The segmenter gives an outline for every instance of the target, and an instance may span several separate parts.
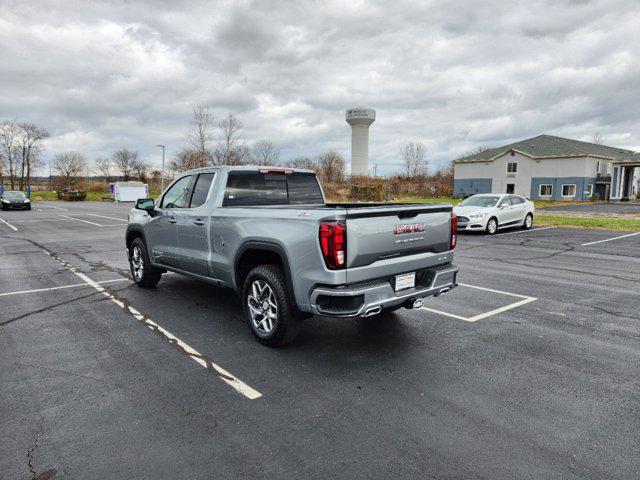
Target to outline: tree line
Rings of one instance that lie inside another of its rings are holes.
[[[285,161],[281,161],[280,152],[271,141],[263,139],[249,144],[244,139],[244,128],[241,120],[236,114],[229,112],[218,123],[206,107],[198,107],[193,110],[190,126],[186,134],[186,144],[176,154],[169,164],[172,171],[179,172],[207,166],[230,165],[282,166],[294,168],[304,168],[313,170],[326,182],[344,182],[346,162],[340,154],[334,151],[327,151],[315,157],[298,157]]]
[[[30,123],[11,121],[0,122],[0,184],[4,184],[6,178],[12,190],[16,188],[23,189],[29,184],[32,173],[42,165],[41,156],[44,146],[44,141],[49,135],[46,130]]]

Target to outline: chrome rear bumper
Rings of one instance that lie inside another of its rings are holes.
[[[457,279],[458,267],[453,264],[448,264],[443,266],[425,269],[421,273],[426,281],[424,284],[396,292],[393,287],[391,279],[383,279],[344,286],[332,287],[324,286],[315,288],[311,293],[310,302],[313,312],[318,315],[338,317],[353,317],[374,315],[384,309],[400,305],[410,300],[431,296],[437,296],[448,291],[457,286]]]

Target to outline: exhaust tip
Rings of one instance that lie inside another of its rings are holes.
[[[361,316],[366,317],[367,317],[379,314],[382,310],[382,307],[380,306],[376,306],[378,307],[373,307],[365,311],[365,313]]]

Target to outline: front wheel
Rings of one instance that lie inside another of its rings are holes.
[[[263,265],[253,268],[246,277],[243,287],[243,302],[246,319],[252,333],[258,342],[271,347],[279,346],[293,341],[299,332],[300,322],[295,314],[282,271],[277,265]]]
[[[150,262],[148,252],[145,243],[142,238],[135,238],[132,243],[129,250],[129,258],[130,268],[133,280],[138,286],[148,288],[155,287],[160,280],[163,272],[157,268],[152,266]]]
[[[522,228],[526,230],[528,230],[532,228],[533,222],[533,215],[530,213],[528,213],[525,218],[523,224]]]
[[[491,217],[487,223],[486,230],[486,234],[492,235],[496,233],[498,228],[497,218],[493,217],[492,218]]]

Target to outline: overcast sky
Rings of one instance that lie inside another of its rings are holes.
[[[282,159],[334,149],[350,157],[350,130],[344,119],[344,109],[357,105],[372,106],[378,113],[370,132],[370,164],[379,164],[378,172],[389,173],[400,168],[399,147],[408,140],[426,143],[433,168],[479,146],[497,146],[545,132],[587,141],[598,131],[606,144],[640,150],[640,1],[480,1],[304,2],[194,2],[163,1],[143,2],[0,1],[0,120],[16,119],[35,123],[49,130],[44,159],[66,150],[80,150],[90,159],[107,155],[120,146],[136,149],[153,163],[159,163],[158,143],[167,144],[169,155],[181,146],[193,107],[207,105],[219,120],[229,110],[239,115],[245,126],[245,141],[269,139],[282,151]]]

